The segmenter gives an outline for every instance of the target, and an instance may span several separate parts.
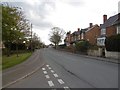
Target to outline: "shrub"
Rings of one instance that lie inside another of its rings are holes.
[[[86,52],[90,46],[90,45],[88,41],[81,41],[77,42],[75,46],[77,48],[75,49],[82,52]]]
[[[116,35],[114,35],[106,38],[105,45],[107,51],[115,51],[120,52],[120,34]]]

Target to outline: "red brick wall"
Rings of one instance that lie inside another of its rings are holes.
[[[85,37],[87,41],[88,40],[90,44],[95,45],[97,44],[97,38],[100,34],[100,29],[98,25],[95,26],[95,27],[85,33]]]
[[[111,26],[106,28],[106,33],[107,37],[117,34],[117,28],[115,26]]]

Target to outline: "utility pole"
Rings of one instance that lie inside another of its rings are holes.
[[[33,51],[32,40],[32,22],[31,25],[31,51]]]

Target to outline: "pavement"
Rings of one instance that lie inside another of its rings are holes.
[[[90,58],[94,60],[99,60],[108,62],[113,63],[120,64],[120,63],[119,59],[108,58],[104,57],[100,57],[87,55],[82,54],[78,53],[74,53],[70,52],[67,51],[62,49],[58,49],[58,50],[69,53],[76,55],[82,56],[83,57]]]
[[[41,54],[40,50],[36,50],[29,59],[20,64],[10,68],[6,69],[2,71],[2,84],[3,88],[15,83],[20,80],[25,78],[32,74],[44,65],[44,62],[42,58],[42,52]]]
[[[40,64],[41,66],[41,67],[37,69],[34,73],[27,77],[23,79],[19,80],[19,82],[16,82],[8,86],[7,88],[63,88],[67,90],[69,89],[76,88],[114,88],[113,90],[116,88],[118,88],[118,64],[109,62],[105,62],[100,60],[96,60],[95,58],[90,58],[75,54],[74,54],[67,52],[55,50],[51,48],[47,48],[36,51],[36,53],[32,56],[37,55],[32,59],[33,61],[35,57],[36,59],[34,60],[39,61],[40,59],[40,55],[42,55],[42,61],[44,64],[45,65]],[[32,65],[31,63],[32,66],[38,66],[37,62],[36,64]],[[4,81],[9,81],[7,80],[5,80],[6,78],[5,79],[4,77]],[[29,63],[31,62],[28,62],[25,64]],[[5,77],[4,74],[3,76]],[[40,62],[41,64],[41,61]]]

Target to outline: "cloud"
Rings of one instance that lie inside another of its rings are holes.
[[[23,2],[10,2],[8,3],[12,6],[21,7],[27,19],[35,26],[41,28],[47,28],[52,26],[52,22],[48,21],[47,20],[47,16],[49,16],[51,12],[53,12],[55,8],[55,2],[51,1],[53,0],[49,1],[37,0],[34,1],[26,0]]]
[[[83,0],[60,0],[64,3],[69,4],[69,5],[78,7],[79,6],[83,6],[85,4]]]

